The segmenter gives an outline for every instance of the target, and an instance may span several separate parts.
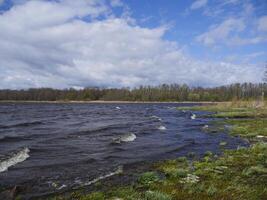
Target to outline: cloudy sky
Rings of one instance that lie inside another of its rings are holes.
[[[214,86],[239,82],[260,82],[267,57],[267,0],[141,0],[8,0],[0,0],[0,89],[7,88],[13,89],[39,87],[49,87],[60,88],[93,86],[110,87],[133,87],[141,85],[156,85],[164,83],[186,83],[192,86]]]

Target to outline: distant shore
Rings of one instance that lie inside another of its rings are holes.
[[[119,104],[123,104],[123,103],[127,104],[131,103],[132,104],[152,103],[173,104],[171,103],[176,104],[178,103],[183,104],[193,103],[198,104],[210,104],[223,103],[221,102],[203,101],[198,102],[192,101],[180,101],[182,102],[176,101],[163,101],[165,102],[157,101],[106,101],[102,100],[92,101],[23,101],[17,100],[19,101],[11,100],[2,100],[0,103],[53,103],[51,104],[56,103],[78,103],[76,104],[83,103],[87,103],[92,104],[97,103],[101,104],[102,103]]]

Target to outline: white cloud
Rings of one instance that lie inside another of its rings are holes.
[[[258,51],[247,54],[239,55],[241,54],[232,54],[228,56],[227,56],[223,59],[228,62],[233,62],[240,63],[244,64],[253,62],[255,63],[259,63],[259,65],[262,61],[262,57],[263,58],[267,55],[266,52],[262,51],[260,51],[256,52]]]
[[[208,62],[198,61],[184,54],[177,44],[163,39],[166,27],[146,28],[131,23],[125,18],[106,17],[110,11],[102,1],[84,0],[65,0],[60,2],[38,1],[30,1],[16,6],[0,15],[0,88],[56,87],[61,88],[75,86],[109,86],[113,87],[130,86],[137,86],[141,84],[180,83],[188,83],[192,85],[212,85],[227,84],[240,81],[257,81],[260,71],[250,66],[242,66],[225,63]],[[236,27],[236,22],[227,22],[228,30],[220,35],[225,36]],[[96,16],[103,16],[103,20],[97,20]],[[83,16],[91,20],[86,21],[82,20]],[[242,30],[242,22],[238,28]]]
[[[240,38],[239,36],[235,36],[237,37],[229,38],[228,44],[231,45],[245,45],[258,44],[264,42],[266,42],[267,40],[267,38],[263,36],[259,36],[248,38]]]
[[[258,23],[258,30],[261,31],[267,31],[267,15],[260,17]]]
[[[122,1],[120,0],[110,0],[110,3],[112,7],[122,7],[124,5]]]
[[[225,0],[221,3],[224,5],[233,4],[237,4],[241,1],[239,0]]]
[[[222,18],[223,20],[221,23],[210,26],[207,31],[197,36],[196,40],[204,45],[216,48],[221,47],[226,45],[231,46],[251,45],[255,45],[267,42],[267,35],[263,32],[267,31],[267,16],[263,16],[259,18],[256,14],[257,8],[249,1],[232,0],[228,0],[218,4],[217,6],[205,9],[204,12],[205,15],[212,17],[216,19]],[[229,4],[231,4],[231,9],[228,8]],[[239,11],[237,11],[237,7]]]
[[[199,9],[205,6],[208,2],[208,0],[196,0],[196,1],[192,3],[190,9],[193,10]]]
[[[236,33],[241,31],[244,30],[245,26],[245,25],[242,19],[238,19],[230,18],[231,19],[227,19],[221,23],[217,25],[210,27],[210,30],[196,37],[197,41],[209,46],[212,45],[214,45],[218,43],[225,43],[229,38],[229,37],[232,33]]]

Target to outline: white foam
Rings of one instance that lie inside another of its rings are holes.
[[[135,140],[137,138],[135,134],[131,133],[128,134],[123,136],[122,136],[120,140],[123,142],[131,142]]]
[[[191,117],[191,119],[196,119],[196,115],[194,114],[192,114]]]
[[[9,169],[8,168],[17,164],[24,161],[28,158],[30,157],[29,154],[30,150],[27,148],[23,148],[23,149],[13,154],[9,157],[5,159],[0,161],[0,173],[5,171]]]
[[[118,110],[122,109],[120,107],[116,107],[117,111]]]
[[[62,185],[58,188],[57,189],[57,190],[61,190],[67,187],[68,186],[64,184]]]
[[[128,134],[123,135],[118,138],[117,138],[113,141],[119,143],[124,142],[134,142],[132,141],[136,140],[137,136],[136,135],[132,133],[128,133]]]
[[[93,184],[99,181],[110,177],[116,175],[121,174],[123,171],[123,169],[121,165],[115,172],[112,172],[108,174],[104,175],[90,181],[86,182],[81,185],[86,186],[88,186]]]
[[[166,130],[166,127],[164,126],[159,126],[159,128],[157,129],[162,130]]]

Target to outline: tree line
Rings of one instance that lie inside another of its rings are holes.
[[[266,100],[267,88],[267,83],[261,83],[257,84],[249,83],[236,83],[231,85],[216,87],[189,87],[188,85],[170,84],[164,84],[157,86],[142,86],[133,89],[127,88],[87,88],[80,90],[76,90],[72,88],[63,90],[48,88],[42,88],[22,90],[10,90],[8,89],[0,90],[0,101],[9,101],[7,100],[16,101],[94,101],[98,100],[109,101],[221,101],[242,100],[259,99],[263,93]]]

